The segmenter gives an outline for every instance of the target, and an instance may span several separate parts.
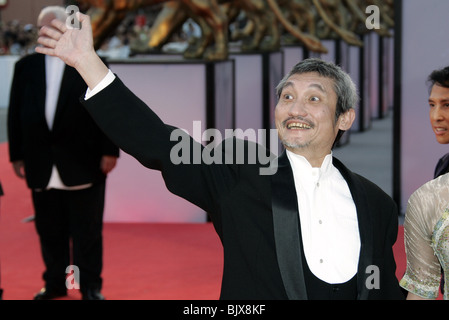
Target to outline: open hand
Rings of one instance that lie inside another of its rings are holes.
[[[13,162],[12,161],[13,168],[15,173],[17,177],[22,178],[22,179],[25,178],[25,170],[24,161],[22,160],[17,160]]]
[[[116,156],[112,156],[104,155],[101,159],[101,164],[100,162],[101,169],[104,174],[107,174],[113,170],[116,165],[117,159],[117,157]]]
[[[38,43],[42,45],[36,48],[36,52],[53,56],[57,56],[67,64],[75,68],[80,64],[81,60],[86,58],[86,56],[95,53],[93,46],[92,30],[89,16],[78,12],[76,16],[80,23],[82,29],[78,29],[67,27],[66,23],[58,20],[53,20],[51,23],[51,27],[45,26],[40,29],[39,34]]]
[[[68,65],[75,68],[77,70],[91,90],[105,77],[108,72],[108,68],[97,55],[94,49],[93,45],[92,28],[89,16],[76,12],[76,18],[80,21],[81,28],[77,29],[69,27],[63,22],[57,20],[53,20],[50,27],[45,26],[40,29],[38,43],[42,45],[36,48],[36,52],[44,54],[58,57]]]

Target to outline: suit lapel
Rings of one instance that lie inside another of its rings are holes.
[[[437,165],[435,171],[434,177],[436,178],[448,172],[449,164],[449,153],[447,154],[446,154],[439,160]]]
[[[297,199],[292,170],[285,152],[278,158],[278,168],[277,173],[271,176],[272,206],[275,241],[279,267],[284,285],[289,299],[296,300],[302,300],[307,298],[301,255],[301,251],[299,239],[299,219]]]
[[[36,104],[40,115],[44,120],[45,118],[46,84],[46,76],[45,59],[45,55],[40,54],[35,56],[37,60],[38,58],[38,62],[36,65],[36,69],[34,73],[35,77],[34,89],[36,94],[37,99]],[[45,122],[46,124],[46,119]]]
[[[347,183],[354,201],[356,207],[358,223],[361,245],[359,261],[357,278],[358,294],[358,298],[363,300],[368,298],[369,290],[365,284],[368,276],[367,271],[367,267],[373,263],[373,232],[371,225],[369,210],[370,210],[368,203],[367,195],[362,184],[359,179],[359,177],[350,171],[337,159],[333,157],[333,162],[335,166],[340,172]]]

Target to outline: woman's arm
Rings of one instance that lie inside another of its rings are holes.
[[[407,300],[435,300],[433,299],[426,299],[414,294],[410,292],[409,292],[407,296]]]

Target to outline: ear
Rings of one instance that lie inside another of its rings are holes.
[[[355,111],[354,109],[350,109],[344,113],[340,115],[338,122],[338,128],[341,130],[346,131],[350,129],[355,119]]]

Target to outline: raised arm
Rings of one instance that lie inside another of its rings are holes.
[[[102,61],[96,53],[93,46],[92,30],[89,16],[77,12],[76,17],[80,20],[81,29],[68,28],[65,23],[58,20],[51,21],[52,27],[45,26],[40,29],[38,43],[42,45],[36,48],[36,52],[44,54],[58,57],[68,65],[73,67],[77,70],[91,90],[105,77],[108,72],[108,68]]]
[[[203,146],[181,130],[177,130],[176,138],[172,140],[172,132],[175,128],[167,126],[148,106],[123,84],[120,78],[116,77],[107,86],[88,99],[82,99],[82,103],[97,124],[118,147],[135,158],[145,167],[161,171],[167,188],[173,193],[193,203],[208,212],[216,211],[217,200],[230,185],[230,172],[224,166],[204,165],[193,164],[193,161],[179,164],[171,160],[173,148],[180,143],[187,144],[189,160],[196,154],[202,154]],[[82,25],[82,29],[69,29],[64,23],[57,21],[52,21],[52,27],[42,27],[38,41],[43,46],[36,48],[36,52],[58,57],[78,71],[88,86],[92,91],[104,79],[108,78],[109,69],[97,55],[93,47],[92,32],[89,17],[78,13],[78,17]],[[217,215],[211,218],[217,223]]]

